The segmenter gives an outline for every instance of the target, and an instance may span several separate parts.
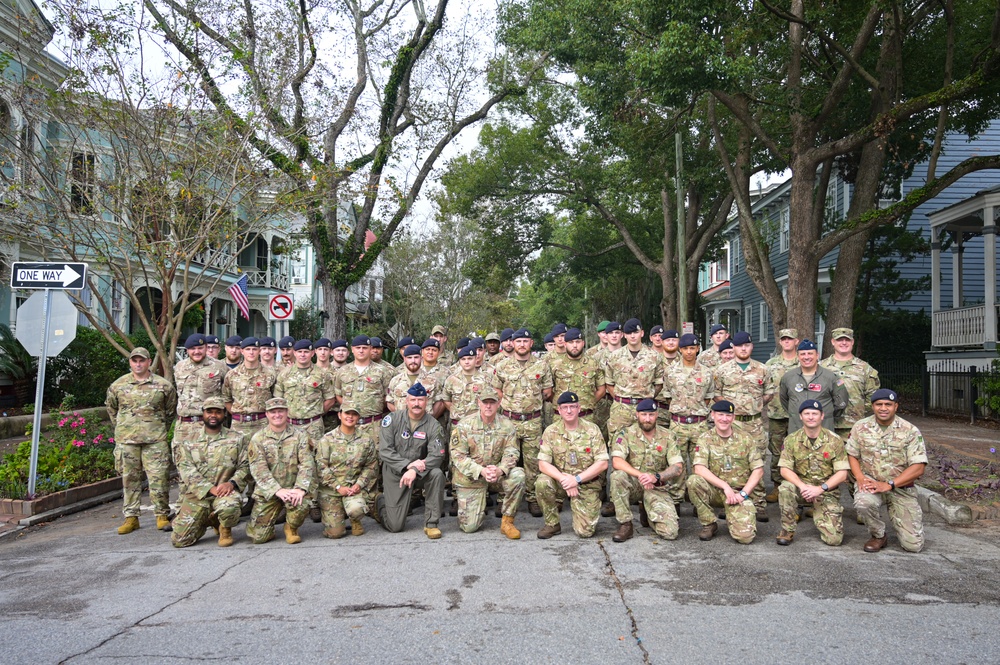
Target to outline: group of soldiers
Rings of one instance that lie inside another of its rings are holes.
[[[832,330],[834,353],[820,362],[817,346],[791,329],[779,330],[780,351],[765,364],[752,359],[751,335],[714,325],[704,351],[697,336],[654,326],[647,336],[640,320],[602,321],[596,329],[601,343],[588,349],[581,330],[558,323],[544,337],[545,353],[534,352],[536,338],[525,328],[458,340],[456,355],[447,350],[448,330],[438,325],[420,345],[410,338],[397,340],[402,362],[397,368],[382,359],[382,341],[363,335],[336,341],[230,337],[221,361],[219,338],[196,334],[185,340],[187,356],[174,367],[174,385],[151,372],[149,352],[137,347],[129,359],[131,371],[109,387],[107,403],[116,431],[116,456],[125,486],[123,535],[137,529],[142,476],[146,474],[158,529],[171,530],[175,547],[193,545],[212,526],[222,547],[233,544],[232,529],[248,514],[246,534],[255,544],[269,541],[282,520],[287,543],[300,543],[299,529],[310,516],[330,539],[364,534],[363,517],[370,516],[390,532],[402,531],[413,508],[424,503],[424,534],[437,540],[449,486],[452,510],[463,533],[479,531],[491,505],[507,539],[521,538],[514,521],[522,505],[545,522],[536,537],[546,539],[561,533],[560,512],[568,501],[576,535],[593,536],[601,516],[616,519],[615,543],[634,537],[633,506],[638,504],[640,524],[666,540],[678,538],[681,506],[689,500],[701,525],[699,539],[713,539],[723,518],[734,541],[752,543],[759,522],[768,521],[768,503],[779,503],[781,526],[776,543],[790,545],[802,516],[811,517],[824,544],[839,545],[844,535],[839,485],[849,485],[858,517],[871,532],[864,551],[877,552],[887,544],[884,503],[903,549],[914,552],[923,548],[922,518],[913,484],[928,462],[920,431],[897,415],[898,394],[880,387],[877,372],[853,354],[853,332],[845,327]],[[171,521],[168,494],[171,460],[180,475],[180,507]],[[765,462],[769,454],[772,491],[765,494]]]

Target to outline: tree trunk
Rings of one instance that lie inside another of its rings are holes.
[[[813,248],[819,237],[819,225],[811,222],[814,212],[814,205],[821,205],[815,201],[816,164],[802,160],[797,164],[793,163],[790,198],[789,251],[787,291],[787,313],[785,327],[797,328],[801,339],[815,339],[815,319],[818,283],[818,269],[819,257],[814,256]]]
[[[346,306],[345,289],[340,289],[328,279],[320,280],[323,290],[323,308],[328,315],[324,324],[324,335],[331,339],[346,339]]]
[[[664,228],[663,247],[663,257],[658,271],[662,287],[662,296],[660,304],[660,324],[668,328],[674,327],[677,316],[678,295],[676,286],[674,250],[676,234],[672,211],[670,196],[666,187],[667,173],[664,174],[665,181],[664,186],[661,190],[661,202]]]

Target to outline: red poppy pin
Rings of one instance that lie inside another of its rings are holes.
[[[261,382],[256,382],[256,386],[259,387],[262,385]]]
[[[644,366],[640,366],[637,370],[641,372],[644,371]]]
[[[762,380],[764,379],[759,379],[758,381],[759,385],[762,385],[764,381]]]
[[[583,373],[583,376],[588,376],[588,374],[585,370]]]
[[[318,387],[318,382],[313,382],[313,387]]]
[[[828,459],[829,457],[829,452],[824,452],[823,455],[824,459]]]
[[[214,378],[216,374],[214,373],[209,373],[209,378]]]
[[[540,374],[536,374],[535,377],[537,379],[541,378],[540,377]]]
[[[367,382],[371,382],[373,380],[369,377],[365,377],[365,378]]]
[[[590,453],[591,452],[591,448],[590,447],[586,447],[585,450],[586,453]]]
[[[658,445],[656,448],[657,452],[662,452],[662,446]]]

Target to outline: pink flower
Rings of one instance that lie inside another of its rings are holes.
[[[81,440],[76,440],[74,439],[72,443],[74,446],[79,447],[83,447],[85,444],[85,442]]]
[[[68,418],[61,418],[58,423],[59,427],[63,427],[68,422]]]
[[[86,429],[81,428],[80,433],[82,435],[86,435]]]
[[[99,434],[93,440],[93,441],[95,444],[100,442],[103,438],[103,435]]]
[[[74,422],[70,423],[71,428],[75,428],[74,429],[78,427],[78,423],[77,422]]]
[[[108,439],[110,443],[114,443],[115,441],[116,440],[112,437],[108,437],[110,438]]]

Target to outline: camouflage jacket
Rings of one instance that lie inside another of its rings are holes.
[[[492,424],[486,425],[478,413],[464,418],[452,431],[450,443],[450,453],[453,470],[452,479],[454,485],[460,487],[483,487],[487,482],[481,478],[481,472],[484,467],[495,465],[506,475],[517,465],[519,454],[515,425],[507,418],[497,413]]]
[[[543,359],[529,358],[526,362],[522,362],[513,357],[500,362],[495,368],[502,393],[501,407],[509,412],[520,413],[533,413],[542,409],[543,401],[543,390],[552,388],[553,382],[551,370],[547,362]]]
[[[651,438],[647,438],[637,421],[621,431],[615,438],[611,446],[611,456],[622,458],[641,473],[662,473],[670,466],[684,461],[672,431],[657,425]]]
[[[228,373],[223,382],[222,397],[227,404],[232,403],[231,412],[241,414],[261,413],[265,411],[265,402],[272,397],[275,384],[277,380],[277,373],[273,368],[269,368],[259,365],[254,368],[248,368],[245,364],[241,364]]]
[[[437,381],[436,377],[419,373],[415,375],[405,371],[391,377],[388,387],[388,391],[385,400],[386,404],[393,404],[397,411],[405,411],[406,405],[407,391],[418,379],[427,391],[427,402],[429,406],[443,398],[442,390]]]
[[[128,445],[166,442],[169,429],[177,409],[177,397],[174,387],[166,379],[154,374],[143,380],[138,380],[130,373],[119,378],[109,386],[106,396],[106,404],[117,442]]]
[[[782,377],[788,370],[797,367],[799,363],[797,357],[791,360],[785,360],[781,354],[770,359],[764,364],[768,371],[766,382],[767,387],[774,391],[778,391]],[[770,419],[788,419],[789,413],[782,404],[780,399],[772,399],[767,406],[767,414]]]
[[[174,378],[177,394],[177,415],[184,417],[201,416],[204,400],[209,397],[222,397],[222,388],[224,379],[229,370],[224,362],[206,357],[202,362],[196,364],[189,357],[177,363],[174,368]]]
[[[496,374],[479,371],[474,371],[470,377],[461,372],[452,375],[445,381],[441,397],[447,402],[451,403],[450,412],[450,418],[457,420],[478,412],[477,400],[485,387],[492,386]]]
[[[731,436],[727,438],[720,437],[714,428],[700,435],[691,455],[692,466],[702,465],[737,491],[742,489],[755,469],[763,467],[763,462],[755,440],[743,431],[734,427]]]
[[[268,426],[253,435],[249,444],[248,455],[251,474],[257,484],[254,495],[258,500],[269,500],[281,489],[300,489],[310,493],[314,488],[315,462],[309,438],[304,432],[293,426],[288,426],[283,432],[275,432]]]
[[[317,471],[321,486],[330,489],[335,489],[338,485],[349,486],[356,484],[365,492],[373,492],[378,474],[378,459],[374,441],[368,438],[360,436],[357,431],[351,434],[346,434],[338,427],[325,434],[318,443],[316,454]]]
[[[605,373],[598,360],[592,356],[581,355],[578,359],[571,358],[568,353],[554,356],[550,361],[550,367],[553,375],[554,387],[553,393],[557,399],[562,392],[571,391],[578,395],[581,410],[593,410],[596,405],[595,394],[598,388],[606,384]]]
[[[831,430],[822,428],[818,437],[811,442],[803,428],[785,438],[778,466],[788,468],[795,472],[804,483],[815,485],[820,485],[825,482],[836,472],[850,468],[843,440]]]
[[[710,368],[716,368],[721,362],[721,356],[718,350],[713,344],[706,348],[698,355],[697,360],[700,364]]]
[[[831,356],[819,362],[821,366],[830,370],[842,380],[848,394],[848,405],[835,421],[835,428],[840,429],[848,429],[861,419],[873,414],[870,398],[880,387],[880,381],[878,373],[872,366],[857,357],[853,357],[847,361],[839,361]]]
[[[662,355],[645,346],[641,348],[634,358],[626,345],[608,355],[604,367],[606,384],[615,387],[615,396],[625,398],[648,398],[656,396],[662,386],[664,366]]]
[[[879,482],[885,482],[896,477],[911,465],[928,462],[924,440],[918,428],[897,415],[891,424],[883,432],[874,415],[857,422],[853,427],[846,444],[846,451],[848,455],[859,460],[863,474]]]
[[[199,500],[208,498],[213,487],[227,481],[233,481],[238,491],[244,489],[248,483],[250,476],[248,456],[248,441],[246,435],[223,427],[219,434],[209,434],[203,429],[196,439],[176,448],[177,468],[189,495]]]
[[[575,475],[581,473],[598,461],[606,461],[610,459],[599,427],[591,422],[581,419],[577,421],[576,430],[567,430],[564,422],[561,418],[544,430],[537,459],[550,463],[562,472]]]
[[[332,375],[328,371],[313,365],[308,368],[300,368],[294,364],[283,368],[278,375],[274,388],[274,396],[286,398],[288,405],[288,414],[290,418],[301,419],[310,418],[324,414],[324,402],[335,397]]]
[[[361,417],[370,417],[383,414],[386,410],[386,398],[393,375],[391,371],[375,364],[370,364],[361,371],[354,363],[348,363],[336,372],[336,395],[344,401],[351,400],[359,410]]]
[[[715,390],[715,397],[733,402],[736,415],[757,415],[763,411],[765,396],[773,396],[776,392],[766,385],[767,371],[761,362],[751,359],[746,370],[742,370],[735,359],[718,365],[714,372]]]
[[[711,369],[704,366],[696,361],[694,368],[686,368],[683,363],[671,363],[665,366],[663,386],[663,396],[669,399],[670,403],[669,409],[671,413],[685,416],[700,416],[707,417],[709,410],[708,402],[714,397],[715,391],[714,375]]]

